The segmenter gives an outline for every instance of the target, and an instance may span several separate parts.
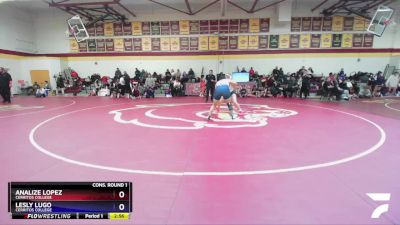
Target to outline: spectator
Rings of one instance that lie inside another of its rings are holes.
[[[247,72],[244,66],[241,71],[242,72]]]
[[[115,77],[119,77],[118,78],[122,76],[122,73],[118,67],[115,72]]]
[[[382,87],[385,83],[385,79],[382,72],[380,71],[379,71],[376,76],[375,85],[375,86],[372,91],[372,97],[382,96],[380,92]],[[379,91],[379,95],[378,93]]]
[[[283,94],[285,98],[286,98],[288,95],[291,99],[292,97],[294,95],[292,94],[297,92],[297,86],[298,86],[294,76],[291,76],[289,82],[288,80],[286,88],[283,89]]]
[[[400,79],[399,74],[397,71],[396,73],[395,73],[390,76],[389,77],[386,82],[386,86],[387,86],[389,90],[388,89],[389,94],[392,93],[394,94],[392,95],[396,95],[396,90],[399,84]]]
[[[312,75],[308,74],[304,74],[302,77],[302,80],[300,92],[300,98],[302,98],[303,93],[304,95],[304,99],[307,99],[308,95],[309,97],[309,92],[310,88]]]
[[[188,74],[188,78],[190,81],[191,83],[195,78],[195,74],[192,68],[190,68],[187,74]]]
[[[200,83],[200,97],[203,97],[206,90],[206,81],[203,74],[202,76],[201,74]]]
[[[171,81],[172,75],[171,73],[168,68],[165,73],[165,79],[166,83],[169,83],[170,79]]]
[[[278,75],[279,74],[279,70],[277,65],[274,70],[273,68],[272,75]]]
[[[60,90],[62,95],[64,95],[65,85],[65,81],[61,74],[59,74],[59,76],[57,78],[56,82],[57,90],[57,95],[59,90]]]
[[[252,77],[253,77],[255,72],[252,66],[249,71],[249,76]]]
[[[11,76],[6,69],[1,67],[0,70],[0,93],[3,99],[3,103],[7,103],[5,102],[11,103],[11,90],[12,78]]]

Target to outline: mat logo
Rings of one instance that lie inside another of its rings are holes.
[[[242,108],[245,110],[243,114],[235,114],[233,120],[231,117],[227,108],[228,107],[221,107],[221,111],[212,117],[211,121],[207,121],[209,104],[199,103],[186,103],[184,104],[167,104],[145,105],[138,105],[135,107],[116,110],[109,112],[110,114],[114,114],[114,120],[119,123],[126,124],[132,124],[143,127],[163,129],[191,129],[214,128],[234,128],[257,127],[267,126],[269,118],[284,118],[299,114],[295,111],[278,108],[274,108],[264,105],[242,104]]]
[[[386,202],[390,201],[391,194],[389,193],[366,193],[366,195],[370,197],[372,200],[380,202]],[[381,204],[383,205],[379,205],[372,213],[370,217],[375,219],[380,218],[380,216],[384,213],[389,211],[389,204]]]
[[[28,106],[12,105],[2,105],[4,106],[0,106],[0,111],[18,111],[30,109],[37,109],[44,108],[44,106]]]

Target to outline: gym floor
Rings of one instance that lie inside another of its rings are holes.
[[[399,180],[400,162],[400,98],[359,99],[346,102],[322,102],[315,100],[260,98],[238,99],[244,110],[244,114],[231,119],[225,107],[213,116],[211,121],[205,121],[210,104],[198,97],[164,98],[132,100],[101,97],[52,97],[46,98],[14,97],[11,105],[7,104],[0,105],[1,164],[0,193],[7,193],[7,181],[133,181],[133,213],[130,221],[120,221],[121,224],[385,224],[400,224],[400,184]],[[7,213],[7,197],[1,194],[0,222],[4,224],[66,224],[72,221],[27,221],[11,220]],[[372,200],[366,193],[391,193],[391,201],[381,202]],[[378,218],[371,218],[372,212],[381,204],[389,204],[389,211],[384,213]],[[82,224],[110,224],[110,221],[83,221]]]

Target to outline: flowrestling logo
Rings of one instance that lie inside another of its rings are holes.
[[[210,105],[201,103],[188,103],[184,104],[166,104],[138,105],[134,107],[110,111],[109,113],[114,115],[114,120],[119,123],[126,124],[132,124],[137,126],[161,129],[192,129],[215,128],[234,128],[257,127],[267,126],[269,118],[283,118],[299,114],[296,111],[279,108],[273,108],[266,105],[242,104],[244,111],[242,114],[234,114],[234,119],[232,119],[226,106],[220,108],[220,112],[215,113],[212,117],[211,121],[207,121],[207,118]]]

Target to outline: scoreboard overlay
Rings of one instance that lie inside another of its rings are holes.
[[[8,182],[8,199],[9,197],[8,211],[13,219],[112,219],[129,219],[132,212],[132,182]]]

